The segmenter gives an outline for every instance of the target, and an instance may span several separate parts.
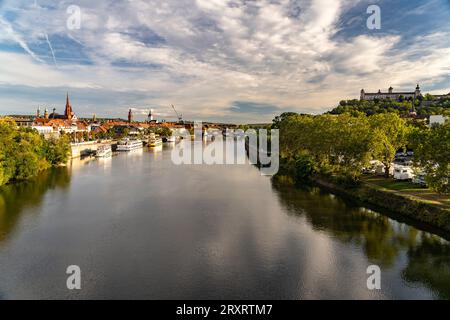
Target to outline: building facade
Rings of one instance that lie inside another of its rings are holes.
[[[367,93],[363,88],[361,91],[360,96],[360,100],[363,101],[367,101],[380,100],[387,99],[398,100],[402,97],[405,99],[414,99],[412,100],[418,99],[421,95],[422,97],[421,90],[419,84],[417,84],[415,91],[409,92],[394,92],[394,88],[390,87],[387,92],[383,92],[380,90],[376,93]]]
[[[90,132],[90,126],[86,122],[78,120],[78,119],[74,112],[70,102],[69,96],[67,93],[66,99],[66,103],[64,113],[63,115],[56,113],[56,108],[53,109],[53,113],[49,114],[46,107],[43,117],[40,117],[40,107],[38,110],[36,119],[34,119],[32,127],[40,133],[47,137],[53,136],[56,137],[61,133],[71,134],[74,138],[74,140],[80,140],[79,136]]]
[[[380,90],[375,93],[369,93],[362,89],[360,93],[360,100],[363,101],[384,100],[385,99],[398,100],[402,97],[408,100],[408,99],[415,100],[423,96],[419,84],[417,84],[415,91],[407,92],[394,92],[394,88],[390,87],[387,92],[383,92]],[[432,101],[450,99],[450,93],[446,94],[432,95]]]

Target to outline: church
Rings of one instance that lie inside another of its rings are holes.
[[[48,113],[48,109],[45,109],[44,115],[44,119],[49,120],[53,120],[55,119],[72,121],[76,122],[78,119],[73,111],[72,107],[70,103],[69,94],[67,93],[66,99],[66,103],[64,115],[59,115],[61,114],[56,113],[56,109],[54,108],[52,113],[50,114]],[[37,113],[37,119],[41,118],[40,112],[40,108],[38,108]]]
[[[50,115],[46,107],[43,117],[41,115],[40,108],[38,108],[36,118],[34,119],[32,127],[40,133],[45,135],[46,137],[57,136],[62,132],[74,135],[73,136],[73,141],[79,141],[83,139],[77,136],[79,135],[90,132],[90,128],[89,124],[84,121],[80,121],[75,114],[70,103],[69,94],[67,94],[66,99],[66,103],[65,110],[63,115],[56,113],[55,107]]]

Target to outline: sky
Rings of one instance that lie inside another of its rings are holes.
[[[388,89],[413,91],[418,82],[424,92],[450,93],[450,0],[394,0],[384,1],[370,0],[106,0],[102,1],[80,0],[58,1],[34,0],[0,0],[0,114],[34,114],[38,106],[63,112],[66,92],[70,93],[73,109],[79,117],[126,117],[129,109],[133,109],[137,119],[143,120],[152,108],[158,119],[175,120],[176,116],[171,107],[172,103],[186,120],[256,123],[270,121],[283,111],[319,114],[334,108],[340,100],[358,98],[362,87],[368,92]],[[367,27],[369,5],[377,5],[381,10],[381,28],[372,30]]]

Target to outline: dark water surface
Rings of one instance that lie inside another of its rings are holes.
[[[170,149],[157,152],[144,151],[102,160],[76,161],[69,167],[49,171],[33,181],[0,188],[0,299],[46,299],[50,298],[89,299],[131,298],[146,299],[354,299],[417,299],[450,299],[450,243],[441,237],[393,220],[374,211],[356,206],[319,189],[301,190],[278,186],[252,166],[177,166],[172,163]],[[82,291],[69,291],[66,286],[66,268],[70,265],[80,265],[82,272]],[[374,263],[382,269],[382,290],[368,291],[366,268]]]

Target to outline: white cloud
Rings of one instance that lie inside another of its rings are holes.
[[[27,1],[5,0],[2,9],[21,8],[15,11],[17,17],[12,23],[0,20],[0,28],[10,27],[9,36],[0,35],[0,43],[15,41],[30,55],[0,51],[0,83],[44,88],[59,87],[95,88],[117,92],[139,92],[148,94],[147,103],[154,105],[176,104],[187,117],[233,117],[229,110],[233,101],[249,101],[269,104],[300,111],[322,112],[334,106],[340,99],[357,97],[361,87],[378,89],[390,86],[412,86],[417,81],[431,85],[448,78],[450,62],[448,34],[445,30],[427,35],[417,35],[417,40],[405,45],[402,35],[376,35],[363,34],[344,37],[338,35],[340,17],[359,0],[271,0],[249,1],[230,0],[106,1],[99,2],[77,1],[82,10],[81,30],[67,31],[65,20],[67,16],[63,2],[56,5],[56,9],[49,9],[51,1],[38,1],[41,6],[31,8]],[[30,50],[31,44],[48,44],[41,38],[45,31],[51,40],[53,36],[75,39],[92,64],[68,64],[58,59],[58,49],[53,41],[54,54],[59,67],[38,61],[44,59]],[[133,68],[119,66],[115,62],[133,63]],[[165,41],[153,43],[151,37],[156,35]]]

